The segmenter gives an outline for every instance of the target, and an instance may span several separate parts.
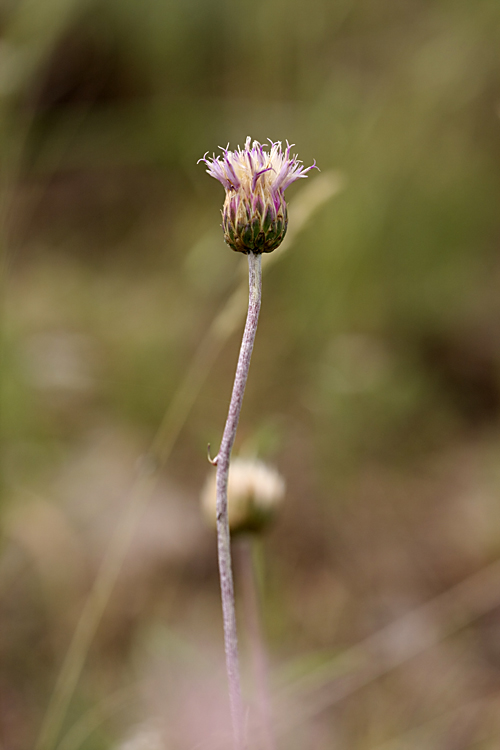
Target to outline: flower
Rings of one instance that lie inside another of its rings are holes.
[[[237,458],[231,461],[229,473],[227,499],[228,497],[228,512],[230,528],[233,533],[242,532],[254,532],[261,531],[273,518],[279,505],[283,499],[285,491],[285,484],[281,475],[274,469],[257,459],[249,459]],[[207,479],[201,494],[201,503],[204,514],[211,525],[216,525],[216,476],[212,472]]]
[[[316,166],[315,162],[310,167],[303,167],[301,161],[295,155],[291,156],[290,151],[293,145],[288,144],[283,152],[281,142],[271,142],[269,147],[247,137],[244,148],[229,152],[229,143],[227,148],[221,148],[223,155],[207,157],[207,153],[200,161],[207,165],[207,173],[220,181],[226,191],[226,199],[222,210],[224,237],[226,242],[232,249],[246,254],[270,252],[277,248],[285,236],[288,218],[284,192],[288,186],[298,179],[306,177],[308,172]]]

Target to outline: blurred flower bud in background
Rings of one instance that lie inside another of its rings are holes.
[[[276,512],[284,497],[285,491],[285,483],[283,477],[274,469],[257,459],[249,459],[237,458],[231,461],[229,472],[228,491],[228,508],[230,529],[232,533],[257,532],[264,530],[275,517]],[[215,527],[216,523],[216,475],[213,471],[207,479],[201,494],[201,501],[203,513],[211,525]]]

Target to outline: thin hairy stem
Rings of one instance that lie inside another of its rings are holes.
[[[240,750],[244,747],[244,715],[241,693],[235,609],[227,499],[227,491],[230,457],[235,438],[245,390],[261,304],[261,255],[248,253],[249,273],[249,300],[247,317],[236,372],[227,419],[218,455],[214,461],[217,465],[217,520],[218,554],[223,615],[224,636],[231,716],[233,728],[235,749]]]

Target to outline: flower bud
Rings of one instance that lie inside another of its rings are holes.
[[[259,532],[266,528],[273,519],[285,493],[285,484],[283,478],[278,472],[261,461],[237,458],[230,462],[227,498],[230,529],[232,533]],[[215,526],[216,522],[216,475],[212,472],[207,479],[201,494],[201,503],[203,512],[209,523]]]
[[[290,144],[283,153],[281,142],[270,142],[270,150],[265,150],[264,146],[248,137],[244,149],[239,148],[233,152],[222,148],[223,156],[199,159],[207,165],[207,173],[219,180],[226,190],[226,198],[222,212],[224,237],[227,244],[234,250],[247,254],[251,252],[258,254],[272,251],[280,245],[286,233],[288,218],[284,190],[297,179],[307,177],[307,173],[315,167],[315,163],[305,169],[296,156],[290,156]]]

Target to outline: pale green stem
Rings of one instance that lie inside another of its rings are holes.
[[[238,539],[235,545],[235,551],[237,555],[237,575],[241,585],[241,591],[245,629],[251,654],[254,676],[254,686],[256,698],[260,736],[258,747],[262,750],[275,750],[276,745],[274,736],[271,697],[269,687],[269,674],[268,661],[261,623],[259,595],[256,577],[256,540],[254,535],[245,535]]]
[[[245,390],[261,304],[261,255],[248,253],[249,273],[249,299],[248,310],[228,414],[219,452],[214,462],[217,466],[217,520],[218,552],[223,618],[226,664],[228,679],[229,695],[235,750],[240,750],[245,746],[244,729],[244,714],[241,690],[236,621],[227,500],[227,491],[230,457],[235,438]]]

